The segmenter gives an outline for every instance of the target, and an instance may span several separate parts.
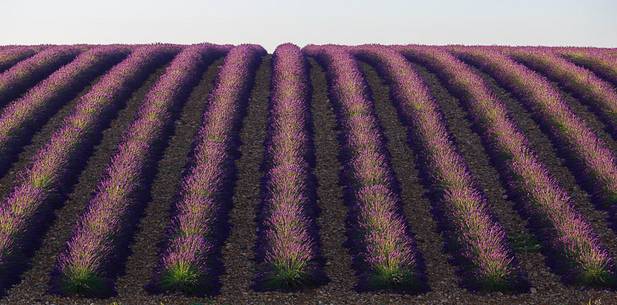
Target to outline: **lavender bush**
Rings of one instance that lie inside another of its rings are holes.
[[[489,145],[495,154],[506,157],[505,163],[512,174],[510,179],[516,180],[509,185],[517,188],[518,193],[524,194],[533,209],[533,213],[537,213],[550,224],[555,233],[552,243],[556,251],[563,253],[573,261],[574,272],[585,282],[605,282],[611,275],[612,261],[587,222],[575,209],[570,198],[536,156],[524,135],[510,118],[504,105],[490,90],[484,81],[465,64],[446,51],[433,47],[408,46],[400,48],[403,53],[428,64],[440,73],[454,90],[462,96],[470,111],[475,122],[482,126],[483,136],[496,145]]]
[[[126,47],[108,47],[96,47],[78,56],[75,60],[56,71],[47,78],[28,91],[24,96],[12,102],[3,109],[0,115],[0,162],[5,160],[7,151],[11,148],[15,148],[16,142],[24,132],[28,132],[33,128],[32,124],[49,112],[45,111],[53,106],[53,101],[60,98],[82,81],[81,78],[88,77],[105,65],[112,61],[118,60],[122,57],[127,55],[130,50]]]
[[[369,288],[396,288],[411,289],[416,279],[416,254],[413,240],[408,234],[408,227],[404,218],[400,213],[400,198],[392,190],[392,171],[382,150],[384,144],[372,108],[373,102],[366,97],[363,78],[351,55],[345,48],[337,46],[311,46],[304,47],[305,54],[316,57],[326,65],[331,78],[332,90],[341,107],[340,112],[345,133],[346,145],[351,155],[347,166],[353,177],[354,208],[357,212],[356,222],[361,234],[360,256],[367,267],[365,274]]]
[[[75,58],[83,49],[72,46],[59,46],[57,47],[51,47],[38,53],[31,57],[18,63],[0,75],[0,106],[8,102],[30,86],[32,82],[40,79]]]
[[[307,214],[309,169],[306,157],[308,148],[307,97],[307,80],[304,57],[297,45],[285,44],[277,47],[274,53],[270,121],[268,156],[272,164],[267,173],[267,196],[265,207],[264,225],[266,233],[266,260],[270,268],[266,279],[269,285],[278,288],[296,287],[313,280],[312,262],[316,259],[315,242],[309,232],[311,220]]]
[[[523,99],[541,118],[550,129],[551,133],[570,149],[574,159],[581,163],[585,176],[592,180],[605,202],[612,204],[617,203],[617,168],[613,153],[601,139],[596,136],[586,123],[572,112],[557,90],[545,79],[522,65],[515,62],[506,55],[497,50],[473,48],[452,48],[456,55],[472,62],[482,69],[490,73],[494,77]]]
[[[438,189],[442,190],[442,200],[449,215],[449,220],[453,223],[459,234],[458,239],[465,250],[463,254],[474,264],[476,280],[488,289],[499,289],[507,286],[512,272],[512,255],[505,241],[505,235],[500,225],[492,219],[485,199],[475,187],[465,163],[450,140],[444,121],[436,102],[430,95],[428,88],[402,55],[388,47],[374,45],[355,48],[355,53],[377,64],[391,82],[395,98],[408,122],[413,123],[413,130],[420,142],[426,155],[429,169]]]
[[[241,45],[232,49],[226,57],[217,79],[217,83],[209,99],[209,103],[197,139],[193,153],[193,165],[184,178],[176,207],[177,213],[172,222],[172,234],[162,259],[162,272],[159,285],[165,290],[175,290],[191,294],[199,291],[207,276],[206,259],[213,249],[213,234],[216,220],[224,199],[217,195],[224,189],[223,183],[231,156],[230,152],[234,131],[239,123],[240,99],[250,86],[248,76],[266,50],[256,45]]]
[[[0,205],[0,270],[5,270],[15,256],[19,254],[24,244],[24,239],[32,225],[38,225],[34,218],[41,215],[41,211],[50,208],[45,205],[50,195],[56,192],[61,184],[72,159],[76,158],[81,146],[89,138],[100,133],[99,124],[121,99],[125,98],[130,89],[146,77],[148,72],[165,58],[170,56],[177,52],[178,48],[173,46],[155,45],[140,48],[136,50],[125,60],[115,67],[100,80],[88,93],[81,97],[76,107],[69,116],[65,118],[64,125],[54,132],[51,138],[34,156],[28,167],[17,175],[20,179],[7,197],[3,199]]]
[[[128,224],[127,217],[135,203],[134,195],[139,187],[143,172],[152,152],[151,148],[161,136],[171,116],[171,110],[199,75],[200,67],[225,51],[226,48],[207,44],[187,47],[175,58],[165,72],[146,96],[135,121],[129,127],[107,169],[104,179],[99,182],[98,191],[90,201],[58,263],[61,274],[62,287],[66,293],[95,293],[100,286],[92,283],[103,283],[110,257],[113,253],[118,251],[117,236],[127,229]]]

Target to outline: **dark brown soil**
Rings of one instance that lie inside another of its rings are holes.
[[[271,73],[271,56],[265,56],[256,72],[254,83],[247,106],[247,111],[240,134],[240,157],[236,161],[237,179],[235,183],[232,208],[229,214],[230,233],[222,251],[222,258],[224,266],[224,273],[219,280],[222,284],[220,302],[233,304],[250,300],[251,287],[256,274],[255,253],[254,249],[256,241],[256,215],[261,199],[261,180],[263,173],[260,168],[263,162],[264,154],[264,144],[266,135]]]
[[[419,164],[417,148],[410,144],[408,129],[399,118],[397,110],[391,99],[390,89],[380,78],[375,69],[366,63],[361,63],[360,67],[368,83],[370,92],[375,103],[375,110],[385,137],[387,149],[392,165],[397,183],[399,187],[405,215],[410,225],[418,246],[418,250],[422,256],[425,271],[428,281],[428,285],[432,291],[427,294],[427,298],[439,291],[448,291],[453,294],[458,290],[456,274],[454,268],[449,262],[452,258],[444,250],[444,241],[440,233],[432,211],[432,205],[428,195],[429,191],[425,187],[423,183]]]

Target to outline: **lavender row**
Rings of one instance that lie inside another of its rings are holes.
[[[3,72],[11,67],[20,61],[32,56],[37,52],[34,49],[26,47],[16,47],[0,50],[0,72]]]
[[[118,237],[130,224],[128,217],[135,203],[134,198],[143,178],[144,170],[151,156],[152,148],[163,134],[164,128],[170,119],[172,108],[178,103],[198,77],[203,66],[224,51],[224,47],[209,45],[198,45],[185,48],[173,61],[162,76],[147,94],[135,120],[127,130],[107,169],[103,179],[98,183],[97,192],[89,202],[85,212],[74,231],[58,263],[61,276],[62,287],[66,293],[78,293],[95,294],[110,289],[104,283],[112,254],[118,251]]]
[[[308,211],[309,200],[308,187],[309,171],[306,153],[309,149],[307,114],[307,79],[304,56],[297,46],[290,44],[285,44],[277,47],[274,53],[270,120],[269,141],[267,152],[272,166],[268,169],[266,186],[268,191],[265,203],[265,210],[263,224],[266,233],[266,260],[269,268],[266,280],[268,285],[278,288],[300,286],[305,282],[312,281],[315,274],[312,265],[317,257],[314,238],[310,234],[311,221]]]
[[[241,45],[232,49],[226,57],[217,79],[217,83],[209,99],[208,104],[196,142],[192,158],[193,164],[183,180],[178,202],[176,205],[177,213],[172,222],[171,232],[173,232],[163,256],[161,264],[160,285],[163,290],[175,290],[191,293],[201,291],[207,281],[208,271],[205,261],[212,252],[217,239],[214,235],[216,223],[225,199],[220,196],[225,186],[223,182],[229,169],[234,134],[239,126],[242,100],[250,85],[249,77],[262,56],[266,53],[264,49],[255,45]]]
[[[580,213],[576,211],[568,194],[562,188],[539,160],[531,148],[526,138],[509,117],[504,104],[490,90],[480,76],[473,72],[471,68],[444,50],[432,47],[403,47],[402,51],[405,55],[415,58],[432,67],[444,78],[451,88],[461,96],[471,112],[473,120],[482,127],[483,135],[490,142],[495,154],[506,157],[504,161],[511,174],[512,186],[519,193],[524,194],[531,204],[530,207],[550,224],[554,232],[552,245],[572,261],[574,272],[582,281],[600,283],[606,281],[611,275],[612,261],[589,224]]]
[[[614,155],[604,142],[596,136],[586,123],[575,115],[569,108],[558,91],[545,79],[524,66],[515,62],[502,52],[485,49],[469,48],[454,48],[455,54],[470,61],[490,74],[523,99],[536,112],[549,128],[552,134],[562,142],[572,151],[572,158],[582,164],[581,168],[586,176],[593,181],[598,193],[602,196],[602,200],[610,204],[617,204],[617,169]]]
[[[88,93],[81,97],[76,107],[58,130],[54,132],[50,140],[35,155],[27,168],[17,175],[19,179],[10,194],[0,203],[0,271],[0,278],[7,278],[4,272],[20,255],[33,225],[37,225],[51,208],[47,203],[50,196],[59,191],[70,164],[78,158],[84,144],[101,132],[100,125],[128,94],[134,86],[138,85],[162,61],[178,51],[176,47],[155,45],[136,49],[130,56],[107,73]]]
[[[617,56],[611,56],[606,50],[587,48],[563,48],[562,50],[556,51],[569,60],[590,70],[611,82],[613,86],[617,86]]]
[[[540,71],[550,78],[555,79],[567,88],[579,95],[589,100],[590,106],[595,109],[605,118],[612,129],[617,132],[617,93],[614,88],[610,84],[595,76],[593,72],[569,62],[549,49],[541,48],[514,48],[507,53],[516,60],[536,70]]]
[[[3,105],[16,97],[34,83],[50,74],[61,66],[74,59],[83,49],[71,46],[61,46],[46,49],[29,58],[18,63],[8,70],[0,74],[0,105]]]
[[[392,172],[382,148],[384,144],[372,107],[373,102],[367,98],[364,86],[364,80],[352,56],[345,48],[336,46],[306,46],[304,52],[319,59],[327,68],[330,77],[331,89],[340,106],[339,116],[345,131],[345,143],[350,155],[347,165],[351,177],[354,200],[353,213],[360,235],[359,256],[366,266],[363,277],[369,288],[389,288],[398,287],[406,289],[412,288],[417,278],[416,256],[414,243],[408,232],[408,226],[400,211],[400,198],[392,189]]]
[[[442,199],[450,220],[458,232],[458,239],[464,248],[463,255],[473,263],[476,281],[487,288],[494,289],[507,286],[512,272],[512,257],[505,241],[505,235],[500,225],[492,219],[486,200],[476,188],[464,161],[451,141],[436,101],[431,97],[427,87],[403,56],[391,48],[380,46],[365,46],[356,49],[355,53],[378,65],[392,85],[395,98],[407,121],[413,124],[413,130],[426,153],[429,169],[438,189],[442,190]]]
[[[130,50],[126,47],[96,47],[79,55],[76,59],[53,73],[47,78],[28,91],[25,95],[7,105],[0,115],[0,163],[5,161],[9,149],[15,149],[18,141],[24,133],[33,131],[40,120],[45,119],[47,114],[59,103],[63,103],[63,97],[86,79],[91,79],[101,70],[113,63],[118,61],[127,55]]]

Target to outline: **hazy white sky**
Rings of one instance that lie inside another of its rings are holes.
[[[173,42],[178,43],[210,42],[235,44],[243,42],[260,43],[270,51],[281,42],[292,42],[302,46],[309,43],[337,43],[342,44],[379,43],[465,44],[564,45],[617,47],[617,0],[475,0],[471,1],[439,0],[408,1],[398,0],[365,1],[310,0],[265,1],[159,0],[102,0],[96,1],[74,0],[35,1],[31,0],[2,0],[0,6],[0,44],[79,43],[115,43]]]

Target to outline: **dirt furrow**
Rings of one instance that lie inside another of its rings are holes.
[[[256,275],[255,254],[256,228],[256,214],[261,198],[261,183],[263,174],[262,167],[264,152],[271,78],[271,55],[265,56],[256,72],[254,83],[247,104],[246,114],[243,120],[243,125],[239,135],[240,144],[239,149],[239,158],[235,161],[236,176],[232,207],[229,213],[229,236],[222,249],[222,258],[224,266],[224,272],[221,276],[221,302],[237,303],[241,300],[248,300],[248,294],[252,291],[253,281]]]
[[[338,156],[341,149],[336,136],[337,131],[335,114],[328,99],[328,93],[326,77],[324,71],[314,60],[310,60],[311,106],[312,131],[315,159],[314,173],[316,180],[316,194],[317,205],[320,211],[317,221],[320,231],[321,250],[325,259],[325,272],[330,282],[318,291],[325,295],[338,291],[352,291],[355,284],[355,280],[351,257],[343,245],[346,238],[345,227],[345,221],[347,213],[347,209],[343,200],[343,189],[339,184],[339,175],[342,169]]]

